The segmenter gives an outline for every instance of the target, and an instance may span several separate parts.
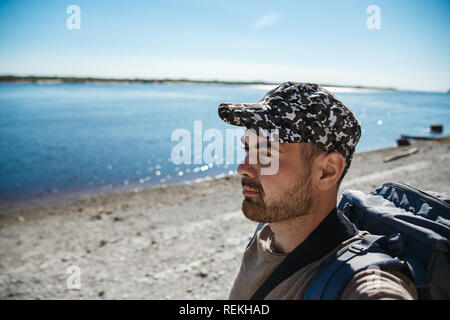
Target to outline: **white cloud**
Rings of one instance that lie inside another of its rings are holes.
[[[269,14],[261,17],[256,21],[252,24],[253,28],[262,28],[270,26],[276,23],[281,17],[281,15],[277,14]]]

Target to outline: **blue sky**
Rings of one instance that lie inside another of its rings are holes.
[[[160,78],[216,79],[221,80],[308,81],[328,84],[377,86],[430,91],[447,91],[450,87],[450,1],[432,1],[395,0],[289,1],[219,1],[129,0],[125,1],[97,0],[46,1],[0,0],[0,74]],[[73,4],[79,6],[81,13],[81,29],[71,31],[66,27],[67,7]],[[380,7],[380,29],[367,29],[366,22],[370,15],[365,11],[370,4]]]

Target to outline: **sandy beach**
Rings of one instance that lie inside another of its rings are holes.
[[[0,214],[0,299],[226,299],[239,266],[242,253],[255,228],[255,224],[246,220],[240,210],[242,199],[239,176],[233,176],[190,185],[177,185],[148,189],[135,192],[97,196],[62,205],[39,208],[25,207],[11,214]],[[355,154],[352,165],[341,186],[341,192],[346,189],[356,189],[368,192],[386,181],[399,181],[422,189],[450,194],[450,137],[436,141],[417,141],[411,146],[396,148],[388,148]],[[77,266],[81,272],[80,289],[70,289],[67,285],[70,266]],[[387,163],[382,160],[415,147],[419,151],[413,154]]]

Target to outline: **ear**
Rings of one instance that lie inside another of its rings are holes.
[[[336,186],[338,181],[341,177],[346,165],[346,161],[342,154],[337,152],[333,152],[328,154],[324,154],[319,160],[317,164],[318,168],[316,178],[317,176],[316,184],[319,189],[323,191],[329,190],[331,188]]]

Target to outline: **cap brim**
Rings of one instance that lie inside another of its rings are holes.
[[[249,128],[256,128],[265,127],[268,125],[266,115],[268,107],[264,105],[256,103],[223,103],[219,105],[218,110],[219,117],[225,122],[229,124],[237,126],[241,126]]]

